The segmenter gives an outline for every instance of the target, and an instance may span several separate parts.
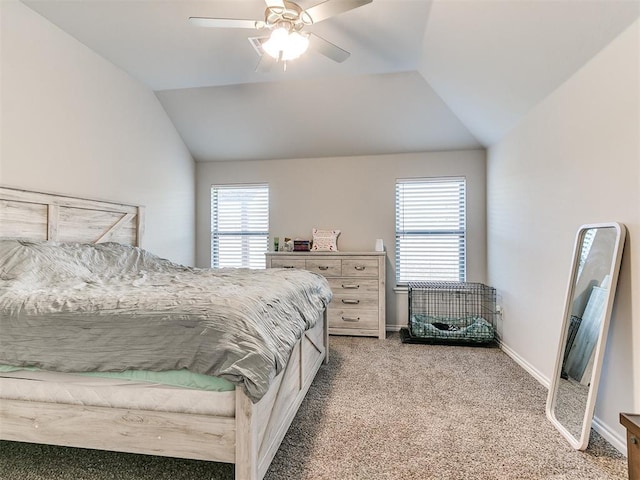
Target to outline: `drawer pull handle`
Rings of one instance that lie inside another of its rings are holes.
[[[342,288],[347,289],[359,289],[359,285],[357,284],[342,284]]]
[[[361,271],[365,270],[366,267],[361,265],[358,265],[354,267],[356,270]]]
[[[342,303],[347,304],[359,304],[360,302],[360,300],[356,299],[355,300],[351,299],[342,299]]]
[[[328,270],[330,268],[327,266],[318,266],[318,269],[324,271]]]
[[[638,438],[634,437],[636,436],[631,436],[630,440],[633,445],[638,444]],[[344,321],[344,316],[343,319]]]
[[[341,316],[342,320],[348,322],[358,322],[360,319],[360,317],[349,317]]]
[[[284,265],[283,268],[288,269],[292,269],[296,267],[289,265],[288,265]]]

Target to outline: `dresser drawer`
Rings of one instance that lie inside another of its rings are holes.
[[[375,259],[342,259],[342,276],[349,277],[378,277],[378,261]]]
[[[329,326],[330,328],[353,329],[369,329],[374,330],[378,329],[378,312],[375,310],[355,310],[335,308],[337,309],[329,308],[327,313]]]
[[[305,259],[305,269],[328,277],[336,277],[341,276],[342,266],[342,261],[339,259],[326,259],[319,258],[315,259]]]
[[[347,278],[341,277],[343,278],[331,278],[328,280],[330,287],[334,294],[344,294],[357,295],[368,294],[377,295],[379,291],[379,283],[377,279],[369,279]]]
[[[290,268],[305,269],[306,265],[304,259],[280,258],[272,258],[270,268]]]
[[[377,294],[359,294],[340,292],[335,292],[334,290],[332,299],[330,306],[335,308],[352,309],[357,308],[355,309],[368,308],[373,309],[377,308],[379,299]]]

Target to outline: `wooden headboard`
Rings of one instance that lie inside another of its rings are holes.
[[[98,243],[110,241],[141,247],[144,221],[144,207],[124,204],[9,188],[0,186],[0,238],[7,238],[37,241],[49,240],[91,243]]]

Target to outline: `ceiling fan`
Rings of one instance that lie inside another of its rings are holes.
[[[297,58],[310,48],[337,62],[341,63],[349,57],[350,53],[317,35],[310,32],[303,31],[305,27],[339,14],[362,6],[370,3],[374,0],[325,0],[305,9],[293,1],[285,0],[265,0],[266,8],[264,15],[264,20],[250,20],[226,18],[190,17],[188,21],[197,26],[219,28],[238,28],[264,30],[272,31],[269,36],[249,37],[249,40],[261,57],[256,70],[266,72],[270,70],[275,63],[281,62],[285,71],[287,61]]]

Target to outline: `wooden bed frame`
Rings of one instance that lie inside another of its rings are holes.
[[[328,337],[326,309],[315,326],[305,333],[295,346],[285,370],[278,375],[265,396],[254,405],[240,386],[235,389],[235,417],[191,414],[0,399],[0,439],[18,441],[234,463],[236,480],[254,480],[263,478],[320,366],[328,361]],[[140,246],[143,228],[143,207],[0,187],[0,238],[18,238],[28,240],[52,240],[94,243],[113,241]]]

